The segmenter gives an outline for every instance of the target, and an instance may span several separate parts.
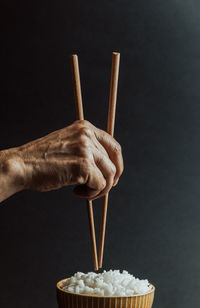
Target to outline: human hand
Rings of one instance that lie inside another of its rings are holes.
[[[123,171],[123,159],[120,145],[117,141],[104,131],[97,128],[89,122],[84,120],[80,120],[65,128],[56,131],[39,139],[33,141],[14,149],[9,162],[9,169],[16,169],[16,160],[18,164],[20,183],[23,183],[23,189],[30,189],[40,191],[48,191],[56,189],[69,185],[77,185],[74,190],[76,195],[89,199],[95,199],[109,192],[112,186],[116,185],[120,176]]]

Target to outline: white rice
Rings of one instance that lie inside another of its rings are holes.
[[[152,290],[152,288],[147,279],[141,280],[128,273],[127,271],[122,271],[122,273],[118,270],[111,270],[109,271],[105,271],[99,274],[92,272],[85,274],[81,272],[77,272],[75,275],[70,278],[63,281],[62,285],[62,289],[69,292],[77,294],[83,294],[101,296],[130,296],[138,294],[144,294]]]

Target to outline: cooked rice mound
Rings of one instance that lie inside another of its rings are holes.
[[[132,275],[125,271],[120,272],[119,270],[111,270],[109,271],[105,271],[99,274],[92,272],[85,274],[81,272],[77,272],[75,275],[70,278],[63,281],[62,288],[65,291],[77,294],[93,295],[100,296],[131,296],[139,294],[144,294],[149,292],[152,288],[147,279],[143,280],[136,278]]]

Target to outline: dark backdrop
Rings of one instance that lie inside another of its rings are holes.
[[[199,144],[200,132],[200,86],[200,2],[196,0],[147,1],[142,0],[62,1],[6,1],[1,1],[1,29],[0,72],[1,78],[0,149],[17,146],[70,124],[75,118],[72,86],[68,55],[78,52],[79,58],[85,113],[86,118],[101,128],[106,128],[111,58],[111,51],[119,51],[121,55],[120,75],[115,136],[123,147],[125,170],[119,184],[110,194],[107,231],[104,260],[104,269],[125,269],[141,278],[147,278],[157,287],[154,308],[184,308],[200,306],[199,288],[200,256],[199,236],[200,232],[200,148]],[[0,206],[0,308],[35,308],[56,308],[55,283],[77,271],[92,271],[93,267],[86,207],[84,201],[73,196],[71,188],[67,187],[58,191],[43,193],[25,191],[9,198]],[[101,202],[95,202],[97,232],[100,221]]]

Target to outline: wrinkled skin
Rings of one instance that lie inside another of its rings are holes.
[[[40,191],[48,191],[61,188],[61,187],[71,185],[77,185],[73,191],[80,197],[91,199],[97,198],[107,193],[113,186],[117,184],[119,178],[123,171],[123,161],[121,147],[117,141],[104,131],[97,128],[87,121],[75,121],[72,125],[52,133],[19,147],[6,150],[0,152],[0,182],[0,186],[6,188],[6,178],[11,188],[13,187],[13,193],[7,193],[8,196],[18,191],[25,189],[30,189]],[[3,195],[3,189],[0,188],[0,196]],[[7,197],[0,197],[0,202]],[[12,180],[8,180],[12,177]]]

